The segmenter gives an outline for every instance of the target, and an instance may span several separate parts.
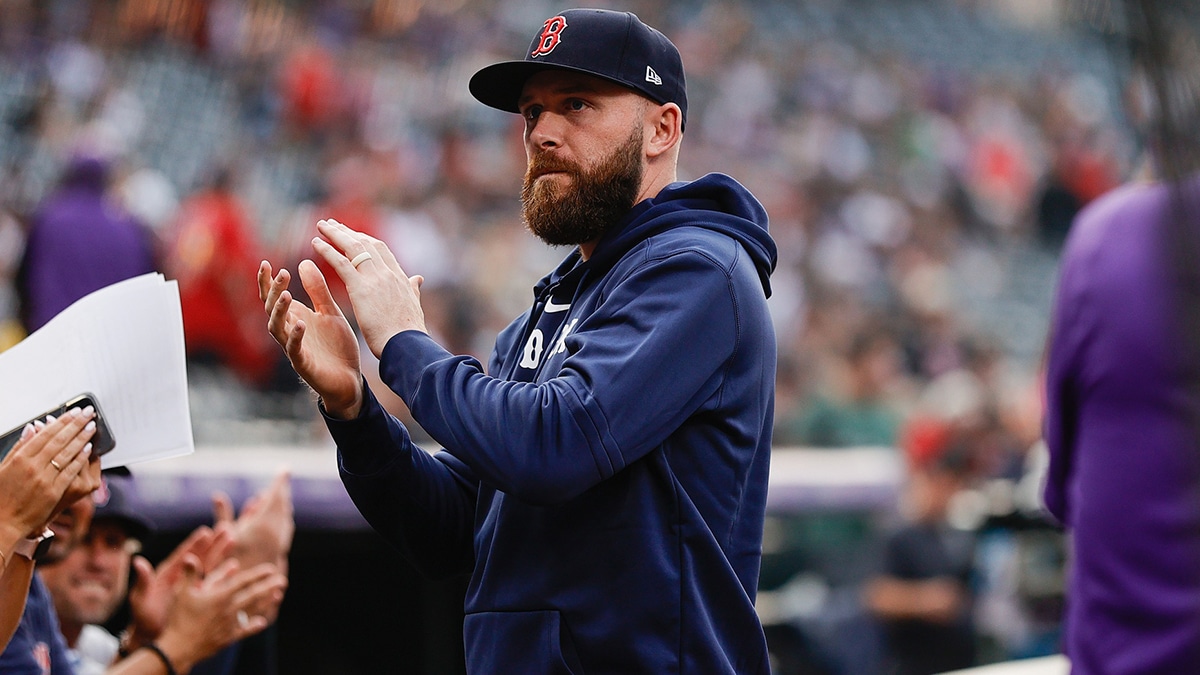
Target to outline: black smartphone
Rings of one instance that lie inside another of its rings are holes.
[[[4,458],[17,443],[25,426],[37,420],[44,421],[49,414],[58,417],[73,408],[83,409],[90,405],[94,408],[95,412],[96,431],[91,439],[93,455],[100,456],[112,450],[115,446],[115,439],[93,395],[89,393],[83,393],[52,409],[43,413],[7,432],[0,436],[0,459]]]

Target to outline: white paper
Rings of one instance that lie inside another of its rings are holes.
[[[90,391],[102,411],[117,443],[113,451],[101,458],[104,469],[194,452],[189,410],[182,319],[177,282],[165,280],[161,274],[147,274],[109,286],[80,299],[17,345],[0,354],[0,431],[11,429],[79,394]]]

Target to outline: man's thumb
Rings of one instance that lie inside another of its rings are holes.
[[[155,577],[155,571],[153,565],[144,556],[135,556],[132,561],[132,564],[136,574],[136,579],[133,591],[144,591],[153,581]]]

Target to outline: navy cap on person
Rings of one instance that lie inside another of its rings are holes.
[[[100,520],[109,520],[118,521],[130,538],[141,539],[153,529],[153,522],[146,516],[137,500],[131,476],[126,475],[112,474],[106,471],[102,478],[101,486],[92,495],[96,507],[93,517],[93,522]]]
[[[518,102],[525,82],[532,75],[545,69],[560,69],[584,73],[606,79],[628,87],[661,104],[672,102],[680,107],[685,126],[687,114],[686,86],[681,57],[675,45],[660,32],[644,23],[634,13],[595,9],[571,9],[547,19],[533,39],[523,60],[497,63],[481,69],[470,79],[469,88],[473,96],[486,105],[509,112],[519,113]]]

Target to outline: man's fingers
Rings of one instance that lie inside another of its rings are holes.
[[[281,269],[273,277],[267,276],[265,280],[260,278],[260,296],[263,300],[264,304],[264,309],[269,313],[278,301],[280,297],[287,289],[290,282],[290,273],[285,269]],[[263,286],[264,280],[266,285],[264,293]]]
[[[285,353],[295,368],[300,369],[303,359],[302,346],[306,325],[303,321],[296,321],[295,325],[291,329],[286,336],[286,340],[283,344]]]
[[[211,546],[212,542],[216,535],[210,527],[201,525],[194,530],[189,535],[175,550],[167,559],[177,558],[181,559],[186,554],[200,555]]]
[[[264,508],[290,508],[292,504],[290,476],[290,471],[284,470],[277,474],[270,485],[263,493],[263,500]]]
[[[239,575],[240,584],[236,588],[232,601],[233,606],[248,608],[254,610],[265,610],[281,601],[283,593],[287,585],[286,577],[269,565],[266,565],[266,574],[257,573],[252,575]]]
[[[318,231],[329,240],[329,249],[321,249],[318,238],[314,240],[314,247],[319,249],[323,257],[333,265],[343,279],[355,268],[370,261],[384,265],[394,272],[403,273],[396,259],[384,242],[369,235],[352,229],[333,219],[318,222]],[[359,260],[361,256],[365,256],[356,266],[353,261]]]
[[[175,583],[184,585],[190,587],[202,582],[205,578],[201,560],[194,554],[189,553],[182,556],[180,563],[180,574]]]
[[[310,260],[305,260],[300,263],[298,270],[302,284],[309,296],[313,304],[313,309],[320,314],[342,316],[342,311],[334,299],[323,274],[315,263]],[[342,262],[349,264],[342,257]],[[329,245],[322,242],[327,248]]]
[[[251,568],[231,574],[223,579],[226,591],[231,593],[235,605],[241,606],[246,604],[255,598],[275,588],[281,588],[284,578],[272,563],[261,563]]]
[[[333,219],[318,220],[317,230],[344,258],[351,259],[363,251],[374,252],[362,240],[362,234]]]
[[[202,555],[202,567],[206,570],[213,570],[232,555],[233,549],[236,543],[232,534],[227,526],[215,531],[209,546]]]
[[[373,259],[386,266],[396,274],[407,277],[390,248],[382,241],[365,233],[354,230],[333,219],[318,222],[318,231],[325,236],[343,253],[343,257],[352,260],[362,252],[369,253]]]
[[[265,304],[271,289],[271,284],[273,272],[271,264],[266,260],[261,260],[257,275],[257,281],[260,299]]]
[[[184,557],[190,555],[198,557],[203,555],[203,552],[209,549],[215,535],[212,529],[206,526],[199,526],[160,563],[157,569],[159,574],[169,576],[176,576],[180,574]]]
[[[290,292],[284,291],[269,307],[269,312],[267,328],[269,333],[281,346],[285,344],[288,330],[287,321],[293,300]]]
[[[315,252],[332,267],[337,274],[346,282],[350,279],[356,268],[347,257],[338,248],[326,241],[320,238],[314,238],[312,241],[312,246]],[[349,255],[358,255],[352,253]]]
[[[213,506],[214,524],[229,523],[233,521],[235,517],[234,507],[229,496],[223,492],[218,491],[213,493],[211,497]]]
[[[209,570],[207,574],[204,578],[204,582],[207,587],[217,592],[229,592],[231,593],[237,582],[237,574],[240,567],[239,561],[235,558],[227,558],[213,569]]]

